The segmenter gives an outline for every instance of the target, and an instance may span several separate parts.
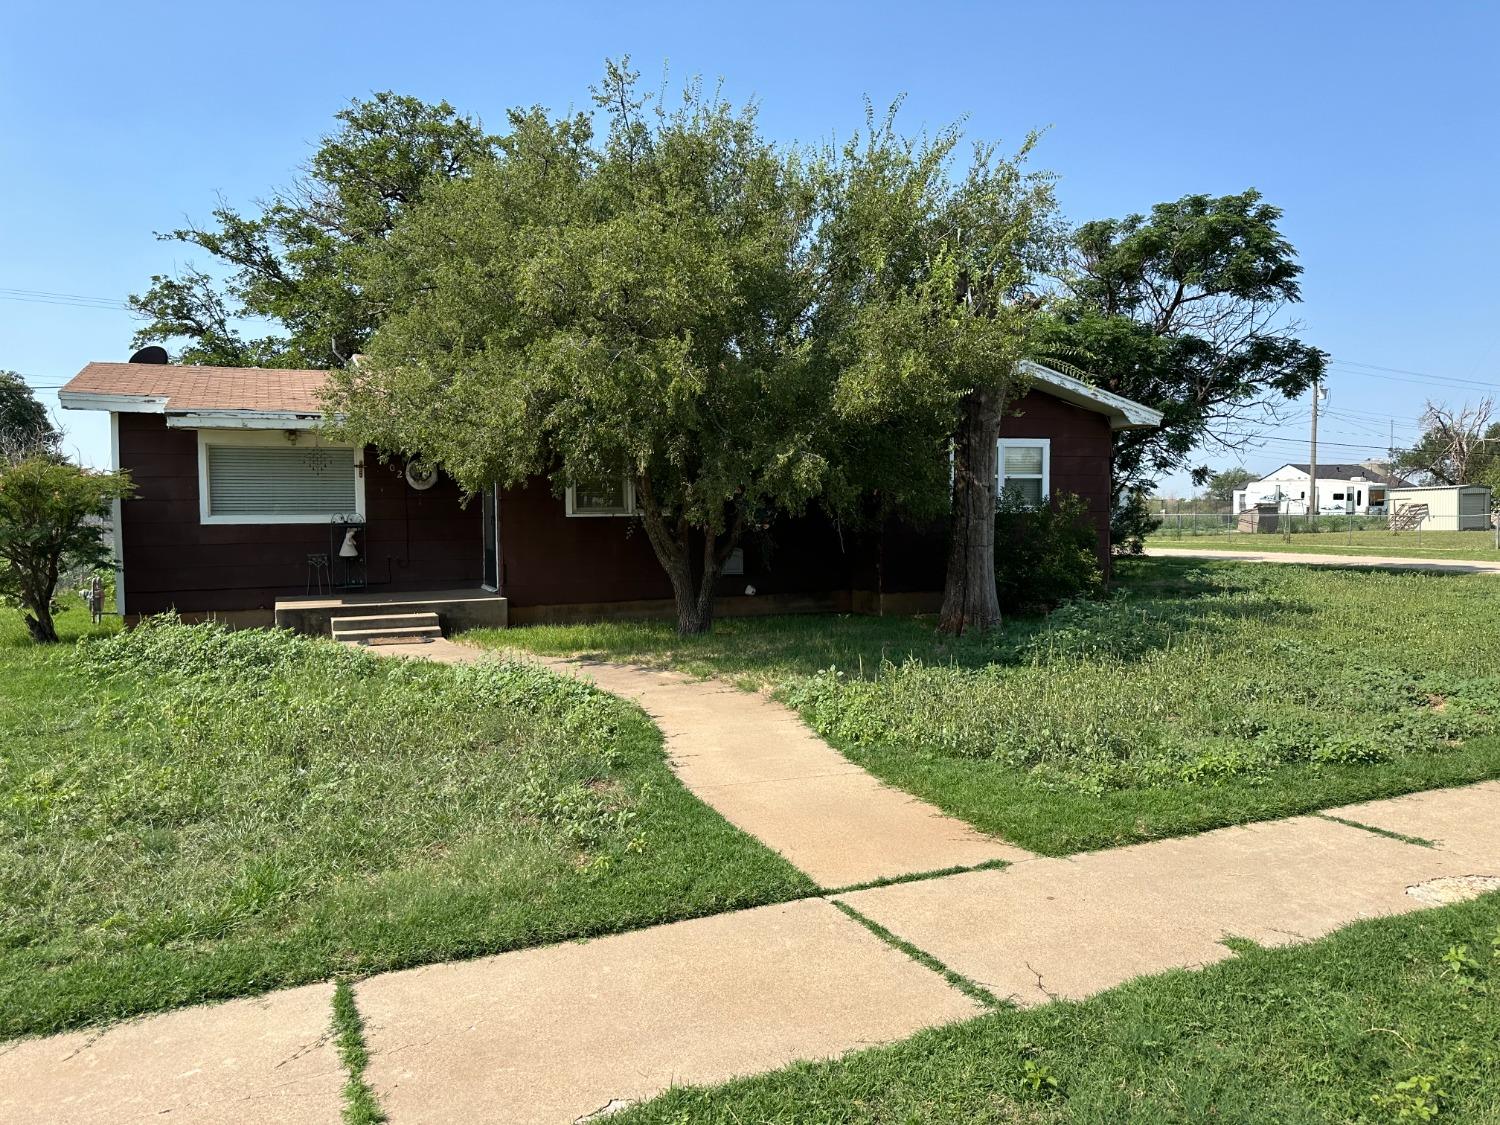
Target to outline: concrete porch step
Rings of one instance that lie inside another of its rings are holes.
[[[395,613],[361,616],[341,616],[332,618],[329,623],[334,640],[361,644],[384,643],[423,643],[442,637],[442,631],[438,615],[434,612],[401,614]]]

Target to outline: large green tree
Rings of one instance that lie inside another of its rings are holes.
[[[384,241],[407,209],[417,203],[433,184],[465,176],[494,159],[494,138],[447,103],[430,104],[384,91],[337,113],[338,128],[324,139],[293,186],[274,193],[258,214],[247,215],[221,203],[207,227],[190,226],[158,236],[204,250],[214,262],[213,270],[189,266],[174,275],[154,275],[146,292],[128,298],[133,309],[147,319],[134,343],[177,342],[179,361],[234,366],[333,367],[363,349],[384,310],[365,293],[359,281],[364,255]]]
[[[1074,231],[1059,318],[1051,342],[1094,373],[1103,387],[1163,411],[1160,429],[1123,431],[1116,435],[1114,477],[1117,507],[1126,493],[1148,487],[1158,476],[1188,467],[1195,449],[1241,449],[1275,405],[1305,392],[1324,372],[1327,355],[1298,338],[1296,325],[1287,319],[1288,308],[1300,300],[1300,267],[1293,247],[1280,231],[1281,211],[1252,190],[1225,196],[1191,195],[1153,207],[1150,214],[1088,222]],[[1197,484],[1207,479],[1207,467],[1191,468]]]
[[[35,453],[18,459],[0,460],[0,598],[18,603],[33,640],[48,644],[59,640],[54,621],[56,588],[63,574],[73,567],[98,567],[115,563],[107,539],[107,520],[113,500],[127,496],[132,488],[127,475],[89,471],[48,453]]]
[[[14,371],[0,370],[0,463],[17,459],[33,451],[56,451],[61,439],[45,407],[20,375]]]
[[[1208,479],[1204,498],[1215,504],[1228,505],[1232,503],[1234,492],[1246,487],[1250,482],[1258,479],[1255,473],[1243,468],[1233,468],[1214,473]]]
[[[372,340],[367,361],[334,374],[329,401],[349,434],[395,453],[436,460],[469,491],[546,474],[556,489],[629,481],[645,533],[673,585],[680,631],[699,634],[712,626],[714,583],[745,528],[805,505],[822,488],[826,467],[818,430],[828,411],[826,386],[808,357],[809,312],[814,300],[811,233],[815,198],[807,168],[760,136],[752,109],[738,110],[692,83],[673,108],[640,96],[633,72],[611,63],[594,95],[608,129],[597,138],[588,116],[553,119],[540,109],[514,113],[497,162],[435,190],[399,223],[370,271],[371,288],[393,311]]]
[[[1020,362],[1036,353],[1044,306],[1037,291],[1055,261],[1059,235],[1051,176],[1025,168],[1034,137],[1012,158],[976,145],[963,172],[955,171],[953,154],[962,137],[955,128],[928,139],[903,138],[894,128],[894,112],[829,157],[822,240],[827,279],[819,320],[834,374],[836,407],[855,457],[842,465],[858,484],[910,506],[940,489],[949,517],[949,553],[939,628],[952,633],[995,627],[1000,621],[994,564],[998,437],[1004,411],[1027,389]]]

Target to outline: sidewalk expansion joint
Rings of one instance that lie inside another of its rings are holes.
[[[1010,1009],[1014,1005],[997,997],[983,986],[953,970],[930,954],[906,941],[854,908],[840,901],[830,900],[835,907],[893,948],[898,950],[914,961],[943,977],[948,984],[990,1010]]]
[[[1313,815],[1325,820],[1412,845],[1427,848],[1437,848],[1436,841],[1405,834],[1326,813],[1319,812]]]

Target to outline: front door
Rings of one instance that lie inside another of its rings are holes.
[[[483,584],[487,589],[498,591],[500,587],[499,522],[498,486],[493,485],[483,490],[482,497]]]

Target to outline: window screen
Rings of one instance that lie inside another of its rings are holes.
[[[1007,443],[1000,448],[1000,487],[1002,492],[1007,492],[1031,506],[1040,506],[1045,499],[1048,449],[1044,444]]]
[[[210,445],[206,448],[209,489],[208,515],[213,516],[306,516],[327,517],[356,510],[356,469],[353,449]]]
[[[570,487],[568,511],[569,515],[629,515],[634,510],[632,493],[626,478],[622,475],[608,480],[584,481]]]

